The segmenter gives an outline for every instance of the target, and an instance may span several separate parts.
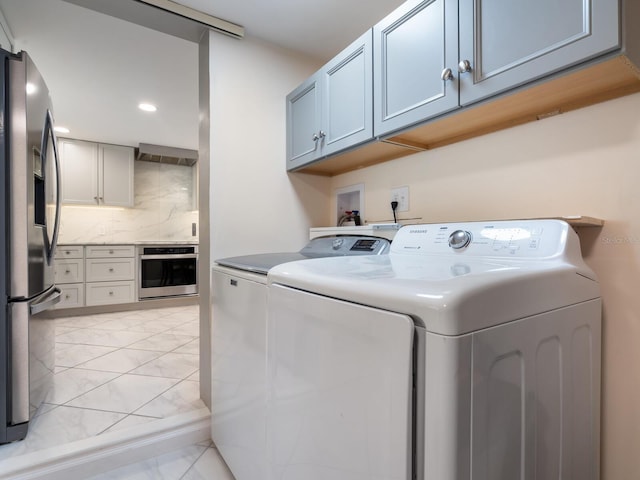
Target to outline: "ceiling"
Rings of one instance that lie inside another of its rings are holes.
[[[323,0],[319,1],[301,0],[178,0],[174,2],[245,27],[245,35],[259,38],[282,47],[303,53],[324,62],[333,57],[371,27],[404,2],[404,0]]]

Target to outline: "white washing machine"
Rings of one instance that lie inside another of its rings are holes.
[[[601,302],[598,282],[582,260],[578,236],[564,221],[542,220],[405,226],[395,236],[389,255],[308,260],[276,266],[268,273],[268,372],[269,394],[268,435],[270,480],[466,480],[567,479],[596,480],[599,476]]]
[[[212,439],[237,480],[265,480],[267,475],[266,452],[266,322],[267,296],[266,275],[269,269],[278,264],[312,258],[355,255],[378,255],[388,253],[390,243],[387,239],[361,235],[331,236],[313,239],[300,252],[259,254],[219,259],[213,269],[212,287]]]

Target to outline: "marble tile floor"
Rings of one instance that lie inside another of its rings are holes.
[[[23,441],[0,446],[0,460],[87,438],[107,432],[133,426],[205,407],[199,396],[199,331],[198,306],[185,306],[61,318],[54,320],[56,329],[56,367],[53,386],[47,397],[31,422],[28,437]],[[202,449],[197,456],[204,457],[207,450]]]
[[[204,444],[191,445],[167,454],[106,472],[87,478],[86,480],[188,480],[234,480],[233,476],[215,448],[211,442]]]

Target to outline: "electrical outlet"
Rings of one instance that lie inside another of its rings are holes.
[[[391,189],[390,194],[390,201],[398,201],[398,206],[396,211],[401,212],[405,212],[409,210],[409,186],[403,186]]]

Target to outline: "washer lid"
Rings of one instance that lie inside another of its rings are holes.
[[[440,234],[431,237],[432,233],[441,231],[442,226],[403,227],[395,240],[406,235],[428,235],[430,239],[416,242],[412,239],[405,244],[413,247],[406,254],[401,251],[403,244],[394,242],[390,255],[315,259],[281,265],[269,271],[268,283],[282,285],[330,297],[410,315],[418,322],[422,322],[428,331],[445,335],[459,335],[600,297],[599,287],[592,272],[582,263],[577,236],[572,230],[556,225],[544,223],[542,238],[536,239],[536,244],[544,245],[550,242],[549,248],[524,248],[513,253],[511,249],[495,251],[493,245],[475,231],[473,224],[466,224],[462,230],[475,233],[475,242],[462,249],[441,245]],[[438,251],[428,253],[430,242]],[[447,232],[458,231],[448,227]]]
[[[266,275],[269,270],[275,266],[284,263],[311,258],[297,252],[295,253],[276,253],[258,254],[225,258],[216,260],[217,264],[235,269],[257,273]]]
[[[216,260],[216,264],[232,268],[266,275],[269,270],[279,264],[313,258],[344,256],[380,255],[385,254],[389,251],[390,240],[364,235],[338,235],[312,239],[309,243],[298,252],[270,253],[257,254],[225,258]]]

